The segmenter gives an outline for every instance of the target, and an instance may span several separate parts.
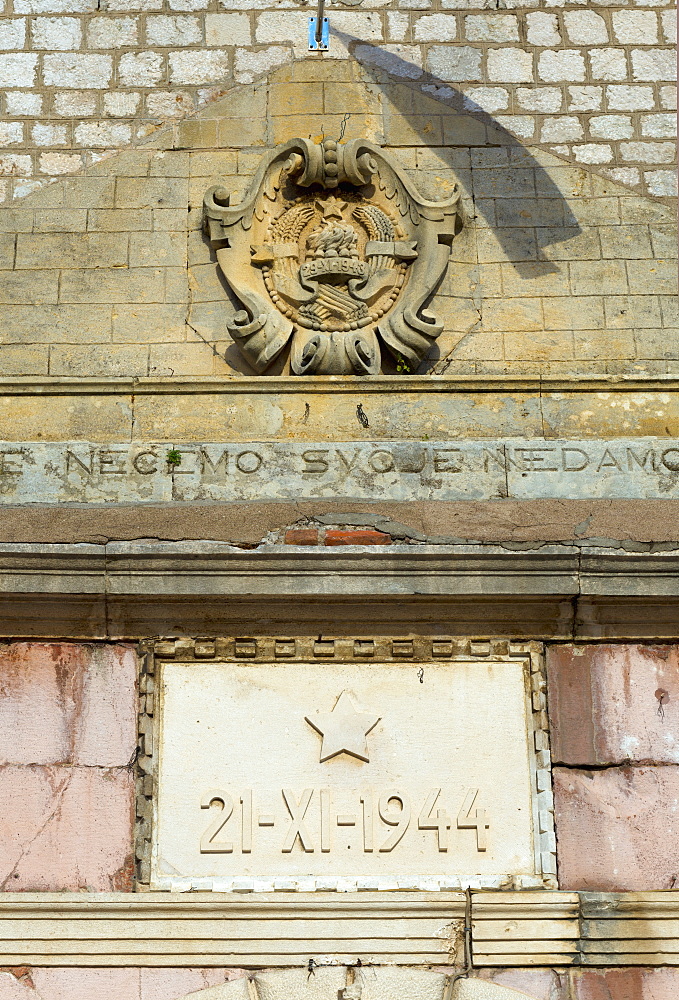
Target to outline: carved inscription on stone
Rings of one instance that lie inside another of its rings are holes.
[[[194,663],[166,662],[161,666],[157,791],[151,883],[157,887],[233,888],[239,878],[259,878],[261,888],[285,887],[286,878],[373,880],[393,887],[477,876],[487,880],[539,873],[535,853],[533,732],[526,691],[525,663],[521,660],[496,663],[477,661],[419,664]]]
[[[679,497],[679,442],[671,439],[625,438],[609,440],[537,440],[509,439],[428,441],[250,442],[200,442],[165,444],[150,442],[91,444],[84,442],[0,444],[0,503],[121,502],[155,502],[209,500],[284,499],[327,497],[378,499],[476,499],[548,497],[596,497]]]

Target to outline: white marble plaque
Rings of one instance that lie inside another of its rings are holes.
[[[165,663],[161,665],[156,806],[152,856],[152,884],[158,888],[362,888],[442,887],[475,877],[483,884],[496,884],[498,879],[538,874],[535,846],[535,768],[532,725],[524,662],[460,661],[421,664],[241,663]]]

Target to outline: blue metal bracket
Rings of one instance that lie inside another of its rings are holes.
[[[308,20],[308,47],[309,51],[327,51],[329,48],[329,22],[327,17],[321,17],[321,25],[320,38],[318,38],[317,26],[318,22],[317,17],[310,17]]]

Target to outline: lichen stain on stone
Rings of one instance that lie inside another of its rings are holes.
[[[111,887],[112,891],[120,891],[129,892],[133,891],[134,884],[135,864],[134,854],[130,852],[123,863],[111,876]]]

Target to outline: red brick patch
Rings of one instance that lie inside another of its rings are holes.
[[[392,539],[388,533],[370,529],[325,529],[306,528],[302,529],[289,529],[285,531],[284,540],[285,544],[299,546],[382,545],[391,543]]]
[[[375,530],[364,530],[366,529],[352,530],[330,529],[325,532],[325,545],[329,546],[350,545],[378,545],[389,544],[391,541],[391,535]]]

